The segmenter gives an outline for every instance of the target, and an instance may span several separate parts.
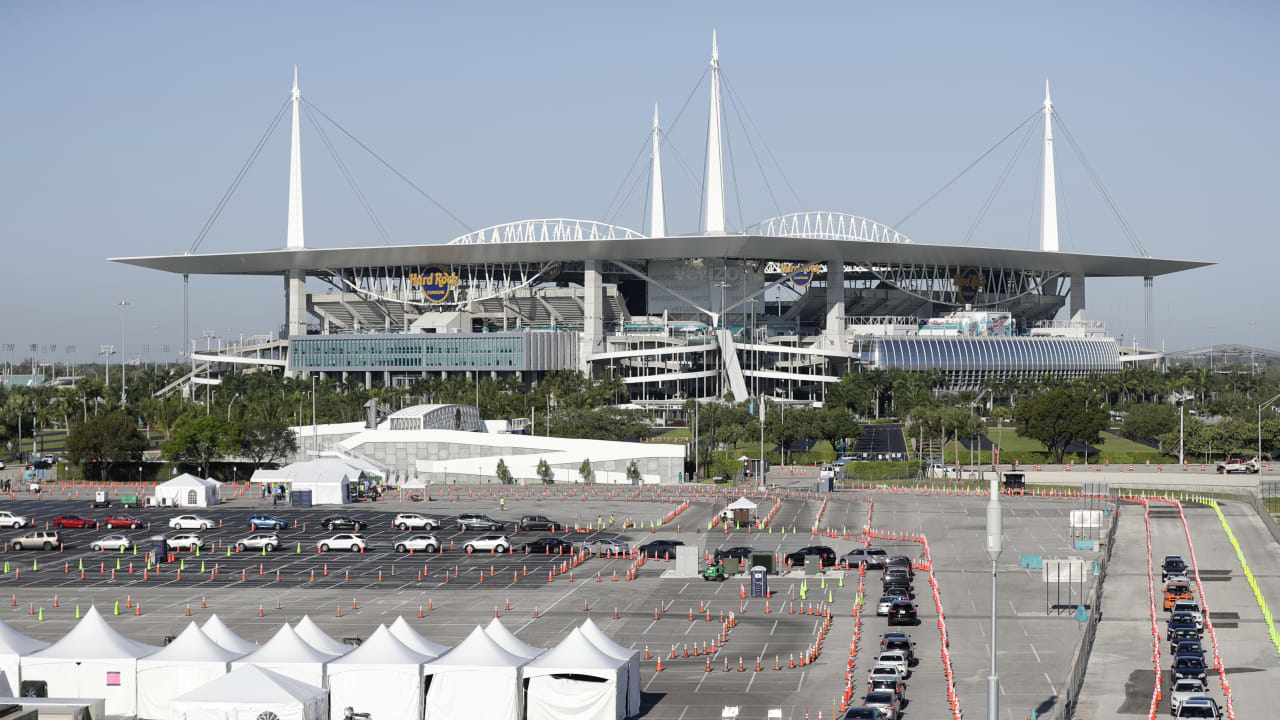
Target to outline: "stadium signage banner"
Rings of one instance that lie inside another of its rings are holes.
[[[810,265],[806,267],[797,263],[781,263],[779,267],[782,273],[787,274],[796,273],[790,277],[790,282],[797,287],[807,287],[812,281],[819,269],[817,265]]]
[[[458,277],[456,273],[449,272],[439,266],[431,266],[424,269],[423,273],[411,273],[409,277],[410,284],[419,289],[427,300],[434,303],[439,303],[445,301],[451,292],[458,284]]]
[[[967,304],[977,298],[978,293],[985,285],[985,279],[978,268],[970,267],[961,267],[953,278],[953,283],[960,299]]]

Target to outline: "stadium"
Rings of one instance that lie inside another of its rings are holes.
[[[1053,106],[1045,86],[1040,248],[1029,250],[919,243],[875,220],[843,212],[799,212],[768,218],[734,232],[727,229],[720,65],[713,40],[701,224],[694,234],[671,234],[666,226],[661,155],[663,137],[655,110],[649,166],[646,231],[591,220],[558,218],[505,223],[481,229],[443,243],[310,249],[304,239],[299,108],[302,98],[295,79],[292,95],[292,133],[288,227],[285,248],[275,250],[113,258],[117,262],[176,274],[277,276],[284,280],[284,325],[279,336],[189,354],[193,369],[179,384],[217,383],[218,374],[234,368],[273,369],[295,375],[320,374],[390,386],[458,373],[510,377],[532,384],[549,371],[576,370],[592,376],[618,375],[630,392],[627,405],[660,411],[681,408],[688,399],[767,397],[794,403],[822,402],[826,387],[850,371],[891,368],[937,372],[949,390],[971,389],[997,378],[1074,377],[1119,371],[1124,362],[1159,361],[1160,353],[1123,348],[1087,310],[1086,286],[1090,278],[1141,278],[1147,290],[1149,324],[1152,278],[1208,265],[1197,261],[1059,252],[1053,137]]]

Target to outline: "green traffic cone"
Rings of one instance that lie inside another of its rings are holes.
[[[7,561],[4,563],[4,567],[3,571],[6,575],[9,571],[9,564]]]
[[[138,552],[138,549],[136,545],[133,548],[133,555],[136,556]]]
[[[120,612],[119,603],[116,599],[114,606],[114,614],[119,616]]]
[[[43,621],[43,608],[39,608],[41,609],[38,609],[38,621]]]
[[[123,545],[122,545],[118,547],[118,550],[119,554],[124,554],[125,549]]]
[[[75,618],[78,619],[82,616],[81,615],[80,606],[77,604],[75,607]]]
[[[828,604],[832,604],[833,602],[833,594],[831,590],[828,590]]]
[[[296,554],[301,554],[301,545],[300,543],[301,542],[297,543]]]
[[[232,552],[230,546],[227,546],[226,551],[226,557],[230,557]]]
[[[179,570],[185,570],[185,559],[180,559],[180,565]]]
[[[200,546],[196,544],[195,549],[195,556],[199,558],[200,552]]]
[[[119,558],[117,558],[116,563],[116,570],[120,570],[121,568],[121,562]]]
[[[79,561],[79,565],[78,569],[80,570],[84,570],[83,558],[82,560],[82,557]]]
[[[202,574],[206,572],[205,569],[205,563],[206,562],[202,561],[200,571]]]
[[[265,546],[264,546],[261,551],[261,556],[266,557],[266,550]]]
[[[34,571],[38,571],[38,560],[33,560],[32,569]]]
[[[826,583],[825,578],[821,578],[821,588],[824,589],[826,588]]]
[[[838,587],[842,587],[844,586],[844,582],[843,581],[844,577],[843,573],[839,576],[838,581]]]

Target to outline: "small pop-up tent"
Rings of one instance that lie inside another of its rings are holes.
[[[507,651],[513,654],[530,660],[547,651],[543,648],[539,648],[526,643],[511,632],[498,618],[493,618],[484,629],[485,633]]]
[[[579,628],[585,637],[602,650],[613,657],[627,661],[628,669],[628,676],[626,688],[627,704],[627,716],[639,715],[641,699],[640,651],[619,644],[603,632],[589,617]]]
[[[421,720],[423,713],[424,664],[434,658],[415,652],[395,637],[385,625],[380,625],[374,633],[352,652],[329,663],[326,669],[327,685],[330,695],[330,707],[340,713],[348,706],[358,713],[367,713],[379,720]]]
[[[527,681],[526,720],[623,720],[627,715],[626,685],[628,674],[627,661],[610,656],[600,649],[575,628],[561,643],[533,660],[523,668],[523,676]]]
[[[155,495],[158,501],[163,500],[165,504],[178,507],[205,507],[219,504],[218,488],[213,482],[187,473],[185,473],[155,487]]]
[[[483,718],[487,720],[519,720],[522,716],[522,694],[520,684],[520,668],[527,662],[526,658],[507,652],[478,626],[460,644],[442,656],[424,665],[424,673],[428,678],[424,712],[424,720],[455,720],[459,718]]]
[[[255,718],[274,718],[278,720],[329,720],[327,693],[321,688],[309,685],[287,676],[254,666],[246,666],[237,669],[198,688],[175,698],[171,704],[171,720],[247,720]]]
[[[305,641],[314,648],[330,655],[341,656],[351,651],[353,647],[335,640],[321,629],[307,614],[294,625],[295,632]]]
[[[172,642],[157,652],[139,661],[137,666],[138,702],[138,717],[154,720],[168,720],[170,702],[178,696],[198,688],[226,674],[229,670],[231,661],[242,655],[221,647],[201,631],[193,621]]]
[[[388,628],[391,634],[411,649],[418,653],[434,659],[449,651],[449,647],[432,641],[415,631],[401,615]]]
[[[93,606],[63,638],[47,648],[21,658],[21,677],[26,680],[39,680],[47,682],[48,697],[85,698],[105,698],[105,712],[110,715],[137,715],[136,692],[137,659],[156,653],[160,648],[129,639],[112,628]]]
[[[217,614],[213,614],[201,627],[202,632],[220,646],[241,655],[252,653],[257,650],[260,646],[241,637],[225,624]]]
[[[303,640],[288,624],[284,624],[270,640],[255,651],[232,663],[232,670],[248,665],[261,667],[316,687],[324,687],[324,664],[338,656],[320,651]]]
[[[5,697],[15,697],[20,688],[20,658],[48,647],[49,643],[26,636],[14,629],[2,620],[0,620],[0,674],[4,675],[9,689]],[[5,685],[0,685],[0,691],[5,690]]]

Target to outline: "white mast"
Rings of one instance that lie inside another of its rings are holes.
[[[1049,91],[1049,84],[1046,78],[1046,92],[1043,106],[1044,124],[1044,131],[1042,203],[1041,251],[1059,251],[1058,218],[1056,202],[1056,190],[1052,122],[1052,104]]]
[[[721,93],[718,48],[715,30],[713,30],[713,43],[711,63],[711,85],[710,108],[707,139],[706,169],[704,190],[705,204],[705,214],[703,224],[703,232],[721,234],[725,232],[725,212],[721,136]]]
[[[652,131],[651,166],[651,184],[650,237],[662,237],[666,236],[665,225],[665,214],[660,153],[660,136],[658,106],[655,102]]]
[[[299,104],[301,96],[298,86],[297,68],[295,65],[293,85],[291,95],[292,113],[289,189],[288,202],[287,248],[305,248],[304,237],[302,190]]]

